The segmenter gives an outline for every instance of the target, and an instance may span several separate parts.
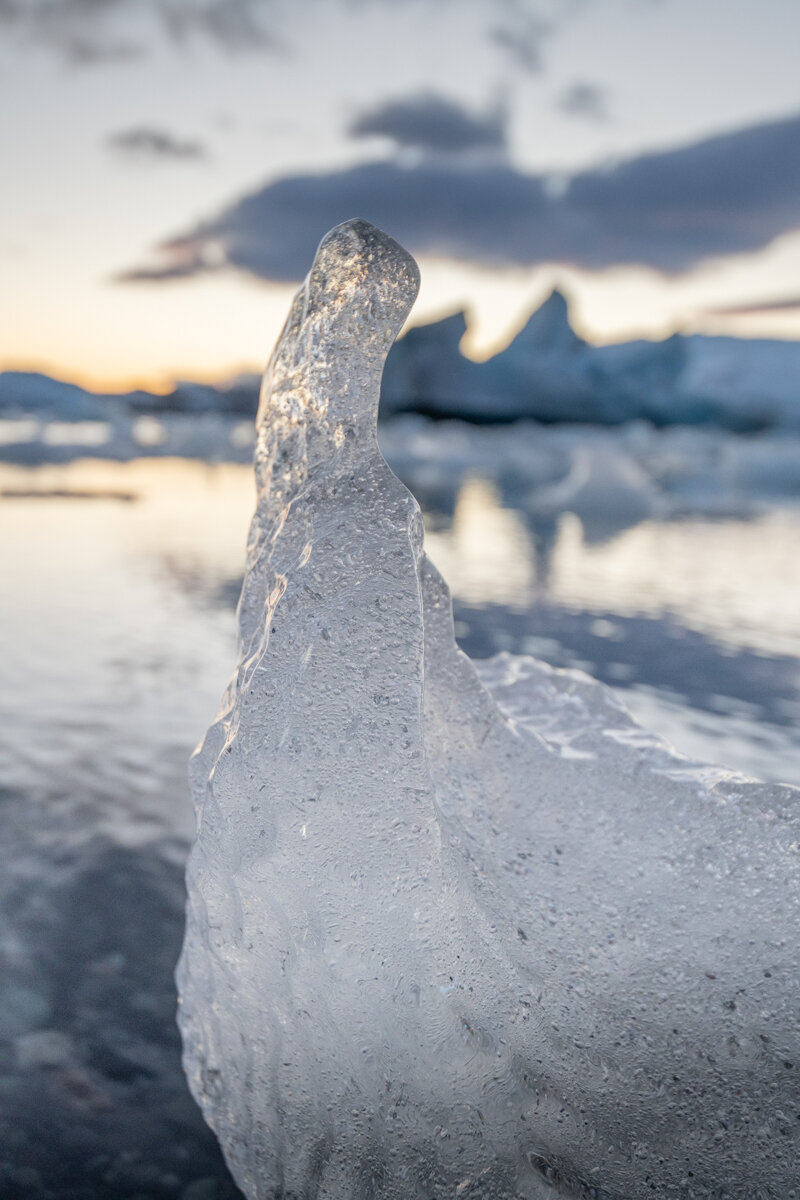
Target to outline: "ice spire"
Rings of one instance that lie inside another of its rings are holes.
[[[634,725],[609,692],[584,676],[505,656],[477,669],[455,646],[447,587],[423,555],[420,510],[379,454],[375,427],[382,362],[417,293],[417,269],[404,249],[364,222],[352,220],[325,237],[268,367],[260,411],[256,463],[258,494],[240,610],[240,659],[220,714],[192,763],[198,830],[189,865],[187,932],[178,974],[188,1081],[250,1200],[440,1200],[506,1200],[561,1195],[609,1200],[792,1196],[800,1151],[799,795],[794,788],[764,786],[686,763]]]

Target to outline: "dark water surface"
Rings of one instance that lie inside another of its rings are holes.
[[[185,783],[185,759],[209,722],[235,659],[235,604],[253,495],[250,468],[169,459],[116,464],[82,461],[58,468],[0,468],[0,606],[0,783],[0,1198],[220,1200],[237,1194],[181,1074],[172,973],[182,934],[182,865],[192,825]],[[589,535],[577,517],[566,512],[534,525],[477,475],[428,497],[429,550],[453,586],[457,632],[467,652],[481,658],[502,649],[535,654],[558,666],[580,666],[616,688],[636,714],[687,754],[768,778],[800,783],[800,512],[784,505],[750,519],[643,521]]]

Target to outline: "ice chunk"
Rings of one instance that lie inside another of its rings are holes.
[[[457,1197],[504,1200],[560,1195],[604,1198],[790,1197],[797,1191],[800,1150],[800,951],[800,792],[697,768],[636,726],[609,692],[584,676],[505,656],[477,670],[454,644],[448,589],[424,557],[419,509],[377,449],[375,428],[382,363],[416,295],[417,271],[411,258],[387,236],[357,220],[329,233],[293,306],[265,377],[256,451],[258,494],[240,610],[240,659],[220,713],[192,763],[198,831],[189,866],[187,932],[178,974],[187,1078],[248,1197],[406,1200]]]

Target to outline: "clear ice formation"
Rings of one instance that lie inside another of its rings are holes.
[[[455,647],[448,590],[425,556],[419,507],[377,450],[376,417],[383,361],[417,294],[417,266],[401,246],[363,221],[350,221],[327,234],[291,311],[263,382],[256,456],[258,495],[240,609],[240,660],[221,709],[191,767],[199,830],[188,867],[188,926],[178,973],[188,1081],[250,1200],[440,1200],[516,1200],[539,1197],[788,1199],[800,1195],[799,791],[696,767],[636,726],[609,692],[580,673],[554,671],[532,659],[503,656],[478,666]]]

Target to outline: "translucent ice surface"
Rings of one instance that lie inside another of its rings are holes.
[[[800,791],[697,767],[637,726],[608,690],[579,673],[553,671],[533,659],[502,656],[477,667],[455,647],[448,591],[424,555],[419,508],[378,451],[375,428],[382,364],[417,292],[417,267],[399,245],[364,222],[354,220],[329,233],[293,306],[264,380],[256,456],[258,495],[240,607],[240,659],[217,719],[192,763],[198,831],[189,866],[187,932],[178,974],[188,1080],[243,1190],[254,1200],[440,1200],[533,1200],[538,1197],[788,1199],[800,1194]]]

